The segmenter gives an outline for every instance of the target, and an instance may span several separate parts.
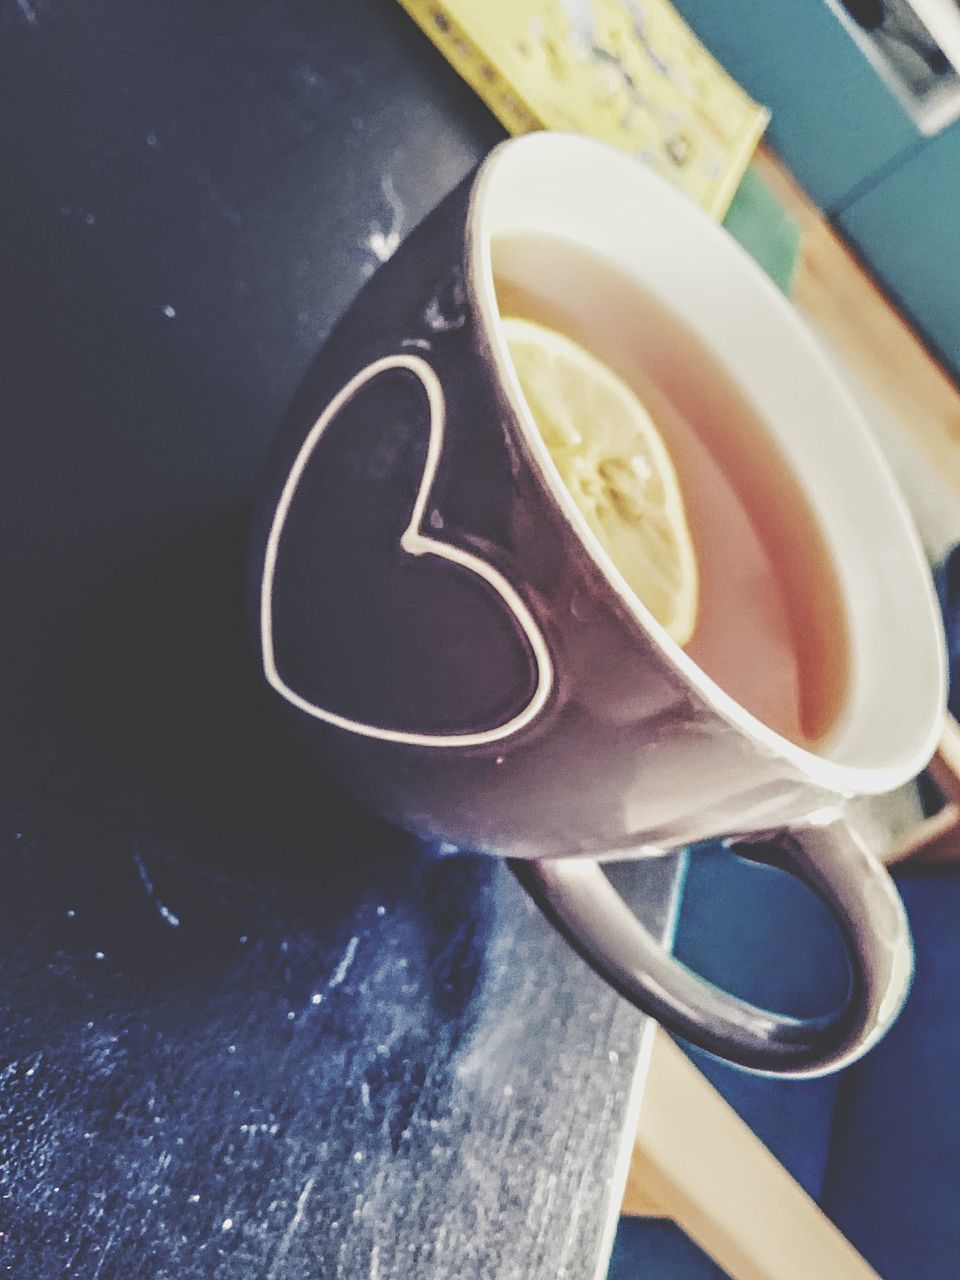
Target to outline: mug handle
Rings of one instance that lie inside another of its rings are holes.
[[[837,1070],[856,1060],[883,1036],[898,1014],[908,991],[913,969],[913,954],[905,909],[891,878],[841,816],[831,810],[801,826],[732,839],[728,843],[740,857],[785,869],[809,886],[826,904],[841,928],[852,973],[846,1002],[829,1014],[799,1018],[764,1010],[709,983],[667,952],[641,924],[595,861],[581,858],[512,862],[514,872],[548,917],[585,960],[622,995],[677,1036],[714,1055],[761,1074],[809,1078]]]

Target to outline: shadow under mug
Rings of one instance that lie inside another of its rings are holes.
[[[309,370],[280,435],[254,530],[253,605],[263,673],[327,771],[378,812],[426,838],[513,859],[521,880],[582,955],[627,998],[694,1045],[754,1070],[801,1077],[839,1068],[864,1052],[891,1025],[910,983],[912,952],[904,910],[891,880],[843,821],[843,798],[891,789],[919,773],[934,750],[944,707],[943,640],[928,571],[908,514],[877,448],[827,361],[786,301],[736,243],[680,193],[632,159],[592,140],[544,132],[504,143],[432,212],[366,285]],[[535,427],[509,360],[494,293],[490,242],[499,235],[529,232],[565,237],[604,255],[678,314],[739,383],[776,439],[821,522],[847,607],[853,671],[847,708],[822,755],[795,746],[747,713],[670,640],[626,584],[573,504]],[[832,909],[845,935],[853,975],[845,1005],[822,1017],[794,1018],[758,1008],[707,983],[665,952],[636,920],[597,864],[602,857],[647,856],[721,834],[743,854],[783,865],[811,885]]]

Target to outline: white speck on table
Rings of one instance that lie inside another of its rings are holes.
[[[381,181],[381,186],[388,213],[389,221],[385,227],[379,220],[371,220],[369,232],[363,244],[379,263],[384,263],[390,258],[399,246],[404,217],[404,210],[396,191],[392,178],[389,174],[384,174]]]
[[[329,990],[340,986],[346,977],[355,958],[359,941],[359,937],[355,935],[350,940],[328,984]]]
[[[179,928],[181,922],[179,917],[159,899],[152,881],[147,871],[141,855],[135,850],[133,854],[133,859],[137,868],[138,875],[148,895],[154,903],[161,918],[173,928]]]

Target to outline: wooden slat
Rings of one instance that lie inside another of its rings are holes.
[[[657,1031],[623,1207],[626,1214],[653,1212],[670,1217],[735,1280],[879,1280],[875,1272],[663,1031]]]
[[[935,782],[949,802],[960,803],[960,725],[954,717],[948,716],[934,757],[930,763],[929,770]]]
[[[923,864],[938,863],[960,860],[960,806],[951,803],[946,805],[941,811],[915,826],[902,841],[889,850],[883,859],[886,866],[910,860]]]
[[[960,861],[960,725],[954,717],[948,716],[935,754],[928,767],[929,773],[946,798],[947,803],[942,810],[919,824],[888,852],[884,859],[888,865],[909,860],[926,863],[940,863],[950,861]]]

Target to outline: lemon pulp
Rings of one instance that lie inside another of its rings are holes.
[[[607,365],[564,334],[525,319],[506,316],[502,322],[510,356],[531,414],[570,495],[600,543],[636,595],[677,644],[688,644],[696,625],[698,590],[697,562],[676,471],[657,425],[632,389]]]

